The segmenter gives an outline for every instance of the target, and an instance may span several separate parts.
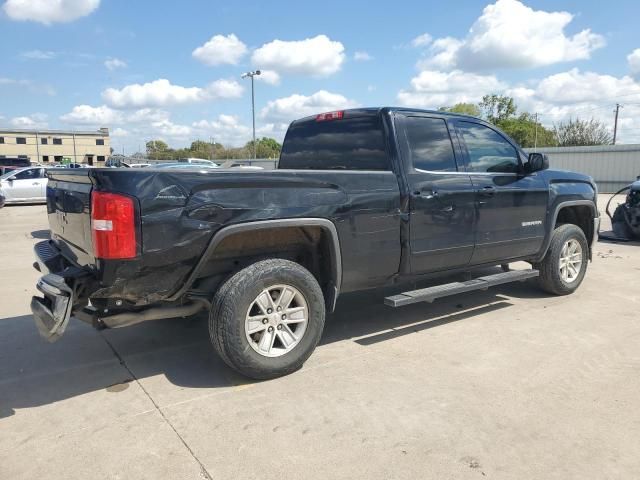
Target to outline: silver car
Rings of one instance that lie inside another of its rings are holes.
[[[26,167],[8,172],[0,177],[0,196],[5,197],[5,204],[20,203],[35,203],[46,202],[46,190],[48,181],[45,168],[39,167]]]

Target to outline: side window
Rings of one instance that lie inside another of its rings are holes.
[[[518,154],[515,148],[500,135],[492,129],[480,124],[465,122],[459,122],[458,127],[465,142],[469,157],[468,170],[474,172],[507,173],[517,173],[519,169],[519,163]]]
[[[446,124],[443,119],[422,117],[405,117],[404,122],[404,134],[406,139],[405,154],[409,159],[414,169],[421,171],[434,171],[455,172],[457,169],[453,147]]]
[[[16,180],[26,180],[36,178],[38,178],[38,173],[39,169],[29,169],[20,172],[15,175],[14,178]]]

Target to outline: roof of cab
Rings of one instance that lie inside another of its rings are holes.
[[[374,116],[388,112],[415,113],[424,113],[464,118],[478,118],[468,115],[436,110],[411,108],[407,107],[395,107],[386,106],[382,107],[369,107],[345,109],[335,111],[344,111],[344,118],[368,116]],[[329,112],[317,112],[317,114],[312,115],[295,120],[291,124],[298,124],[316,120],[317,115]]]

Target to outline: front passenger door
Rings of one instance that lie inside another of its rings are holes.
[[[410,256],[411,272],[417,274],[439,271],[466,266],[469,262],[474,248],[475,206],[475,193],[469,177],[458,165],[455,148],[451,138],[446,120],[440,117],[415,114],[415,115],[397,115],[398,139],[410,193]]]

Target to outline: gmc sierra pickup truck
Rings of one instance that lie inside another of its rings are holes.
[[[546,157],[538,153],[525,154],[513,140],[492,125],[469,116],[400,108],[372,108],[328,112],[294,121],[286,134],[277,170],[258,171],[178,169],[50,169],[46,200],[52,239],[36,245],[36,268],[44,274],[36,286],[43,296],[33,297],[31,308],[40,333],[51,342],[61,336],[72,316],[101,328],[114,328],[157,319],[182,318],[208,310],[211,343],[227,364],[248,377],[264,379],[287,374],[299,368],[312,353],[322,334],[326,312],[332,312],[340,293],[413,282],[423,278],[465,273],[468,280],[397,294],[383,299],[391,308],[533,277],[550,294],[563,295],[573,292],[583,280],[599,226],[594,180],[578,173],[549,170]],[[500,273],[473,278],[473,272],[483,266],[505,266]],[[528,261],[532,269],[508,270],[509,262]]]

